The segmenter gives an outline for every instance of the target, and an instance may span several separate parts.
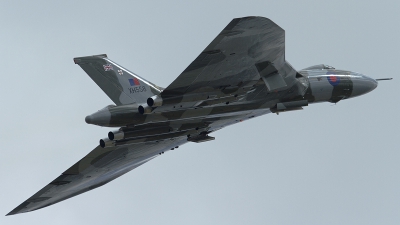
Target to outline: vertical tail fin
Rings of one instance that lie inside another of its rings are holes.
[[[145,103],[149,97],[159,94],[162,89],[156,85],[142,78],[119,65],[108,59],[106,54],[98,55],[74,58],[74,62],[80,66],[91,78],[108,96],[116,105],[122,105],[136,103]]]

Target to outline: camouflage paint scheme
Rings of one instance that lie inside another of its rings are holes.
[[[173,150],[188,142],[199,142],[213,140],[208,134],[227,126],[272,112],[278,114],[282,112],[302,109],[310,103],[325,102],[336,102],[367,93],[377,87],[377,81],[362,74],[337,69],[324,65],[319,65],[296,71],[285,59],[285,31],[266,17],[246,17],[233,19],[193,62],[165,89],[158,86],[144,79],[113,62],[104,55],[74,58],[74,62],[79,65],[108,96],[116,104],[108,106],[85,118],[87,123],[106,127],[120,127],[112,135],[120,138],[112,140],[108,138],[103,139],[104,147],[98,146],[87,155],[38,192],[14,209],[8,215],[33,211],[56,203],[103,185],[169,150]],[[150,107],[152,100],[157,107]]]

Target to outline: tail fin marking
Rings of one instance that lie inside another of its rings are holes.
[[[159,94],[162,89],[156,85],[133,73],[107,58],[107,55],[103,54],[104,55],[98,55],[74,58],[74,62],[80,66],[91,78],[108,96],[116,105],[122,105],[136,103],[145,103],[149,97]]]

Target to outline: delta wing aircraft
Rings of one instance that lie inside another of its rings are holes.
[[[312,103],[325,102],[334,103],[368,93],[376,88],[380,79],[373,79],[362,74],[345,70],[340,70],[323,64],[309,67],[297,72],[285,59],[285,33],[283,29],[267,18],[259,17],[234,18],[184,71],[167,87],[163,88],[139,76],[110,60],[106,54],[74,58],[74,60],[107,95],[114,103],[86,117],[85,121],[90,124],[106,127],[114,127],[95,149],[65,171],[58,177],[13,210],[8,215],[33,211],[56,203],[101,186],[160,155],[177,148],[188,142],[197,143],[214,140],[211,135],[216,131],[230,125],[270,113],[280,113],[302,109]]]

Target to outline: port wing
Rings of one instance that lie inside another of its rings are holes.
[[[6,215],[11,215],[28,212],[43,208],[99,187],[109,182],[156,157],[161,153],[187,142],[187,136],[183,137],[177,137],[172,140],[166,140],[158,142],[145,142],[126,146],[103,148],[98,146],[87,155],[64,172],[58,177]]]

